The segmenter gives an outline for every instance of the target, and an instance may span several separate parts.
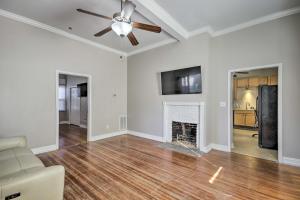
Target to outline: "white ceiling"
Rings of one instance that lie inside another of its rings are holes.
[[[295,7],[300,6],[300,0],[154,0],[162,7],[182,26],[188,31],[194,31],[205,26],[209,26],[215,31],[223,29],[243,23],[268,15]]]
[[[0,0],[0,8],[7,11],[35,20],[71,33],[90,40],[124,52],[129,52],[137,48],[131,46],[130,41],[126,38],[119,38],[114,32],[110,32],[101,37],[94,37],[94,34],[111,25],[111,21],[77,12],[76,9],[80,8],[101,14],[112,17],[113,13],[120,12],[120,0]],[[138,48],[167,39],[169,36],[165,33],[158,34],[135,29],[134,32],[140,44]],[[134,13],[132,20],[142,22],[151,23],[138,13]],[[67,28],[72,26],[72,32]]]
[[[76,8],[80,8],[109,16],[120,10],[120,0],[21,0],[0,0],[0,9],[8,11],[40,22],[63,30],[94,42],[128,53],[146,48],[154,44],[172,39],[171,35],[179,40],[187,37],[179,37],[185,33],[189,33],[208,26],[216,31],[243,23],[268,15],[292,8],[300,6],[300,0],[133,0],[137,5],[137,10],[145,15],[145,17],[141,15],[137,12],[133,15],[132,20],[152,24],[147,18],[163,27],[164,32],[158,34],[135,29],[134,33],[141,45],[133,48],[127,38],[119,38],[113,31],[99,38],[92,36],[96,33],[110,25],[111,21],[91,16],[76,12]],[[72,26],[72,31],[67,28]]]

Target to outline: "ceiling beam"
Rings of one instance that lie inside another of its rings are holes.
[[[133,0],[133,1],[137,6],[136,10],[149,20],[152,22],[161,26],[163,30],[169,34],[177,40],[180,41],[187,39],[189,37],[189,33],[176,21],[173,17],[158,4],[153,0]]]

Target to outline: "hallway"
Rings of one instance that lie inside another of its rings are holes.
[[[60,124],[59,127],[59,148],[66,148],[77,145],[87,143],[87,129],[83,128],[73,125],[64,124]]]

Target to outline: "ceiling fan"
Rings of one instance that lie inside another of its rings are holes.
[[[99,32],[94,35],[95,37],[99,37],[104,35],[112,30],[118,35],[121,37],[127,37],[130,41],[133,46],[137,46],[139,43],[136,38],[134,34],[132,33],[132,29],[135,28],[139,29],[156,33],[160,33],[161,31],[161,27],[142,23],[136,22],[131,21],[131,17],[135,10],[136,6],[135,4],[130,1],[126,0],[121,0],[121,12],[118,12],[114,14],[113,13],[113,17],[110,17],[95,13],[85,10],[81,9],[77,9],[77,11],[83,13],[95,16],[106,19],[111,20],[112,22],[111,26],[110,26]]]

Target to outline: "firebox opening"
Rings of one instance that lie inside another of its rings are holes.
[[[196,140],[197,132],[197,124],[187,123],[173,121],[172,124],[172,142],[173,144],[185,146],[189,148],[196,148],[197,146],[197,138]]]

